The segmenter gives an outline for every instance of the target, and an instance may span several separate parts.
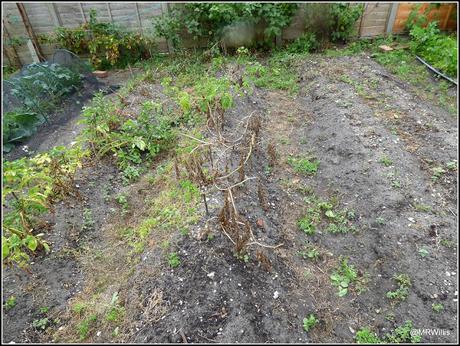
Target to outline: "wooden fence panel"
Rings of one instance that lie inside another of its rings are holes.
[[[117,2],[59,2],[51,3],[39,2],[35,3],[24,3],[24,7],[29,18],[33,31],[36,35],[51,33],[59,26],[74,28],[89,21],[91,8],[97,11],[97,20],[103,22],[111,22],[129,31],[139,32],[147,36],[151,36],[152,18],[168,11],[168,6],[176,6],[172,3],[137,2],[127,2],[123,3]],[[415,3],[377,3],[366,3],[365,11],[361,19],[356,23],[356,27],[361,37],[369,37],[381,35],[392,30],[397,33],[402,31],[406,20]],[[2,3],[4,24],[12,38],[20,38],[25,43],[14,46],[18,56],[23,64],[32,63],[32,55],[27,45],[28,36],[15,2]],[[432,11],[430,18],[437,16],[440,20],[440,28],[445,29],[456,29],[457,23],[457,8],[455,3],[443,3],[440,8]],[[303,33],[305,26],[304,10],[305,4],[301,4],[299,12],[295,16],[290,26],[284,29],[280,38],[286,40],[294,39]],[[44,56],[49,57],[53,52],[56,46],[49,44],[41,44]],[[163,39],[157,39],[157,48],[162,51],[168,51],[168,43]],[[184,35],[185,46],[190,47],[197,44],[196,41],[191,40],[189,35]],[[423,4],[421,11],[428,5]],[[389,16],[392,11],[394,16]]]
[[[55,7],[60,17],[63,26],[69,28],[74,28],[79,26],[85,22],[81,12],[79,3],[64,2],[62,3],[55,3]]]
[[[445,30],[456,30],[457,26],[457,20],[456,16],[457,10],[457,4],[451,3],[441,4],[438,8],[434,8],[428,13],[427,17],[429,21],[438,20],[440,29]],[[404,31],[406,22],[410,14],[417,4],[413,3],[399,3],[398,9],[393,27],[393,33],[400,33]],[[429,3],[420,4],[422,5],[417,13],[423,14],[424,12],[430,4]]]

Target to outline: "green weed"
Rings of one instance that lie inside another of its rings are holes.
[[[390,299],[397,303],[398,302],[404,301],[407,297],[409,293],[409,289],[411,286],[411,282],[409,276],[406,274],[399,274],[393,277],[393,279],[397,282],[398,286],[397,290],[387,292],[386,296]]]
[[[307,175],[315,175],[318,169],[320,163],[319,160],[314,159],[310,158],[303,158],[289,157],[288,159],[288,163],[293,167],[294,171],[300,174]]]
[[[332,285],[339,288],[338,294],[340,298],[344,296],[348,293],[349,286],[356,281],[358,277],[357,271],[355,269],[353,265],[348,265],[348,259],[345,258],[341,260],[339,268],[336,269],[330,277]]]
[[[16,297],[12,295],[6,299],[5,305],[5,309],[8,310],[9,310],[15,307],[17,303],[16,298]]]
[[[432,306],[432,310],[437,313],[438,313],[444,310],[444,305],[439,303],[433,303]]]
[[[168,255],[168,263],[171,268],[175,268],[179,266],[181,263],[179,255],[177,253],[173,252]]]
[[[316,326],[319,321],[315,316],[314,314],[310,314],[309,316],[303,319],[303,327],[306,332],[308,332],[315,326]]]

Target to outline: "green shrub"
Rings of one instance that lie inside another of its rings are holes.
[[[457,43],[457,39],[455,35],[450,35],[442,34],[438,27],[438,23],[434,20],[425,27],[414,25],[410,31],[411,41],[411,49],[414,53],[420,55],[425,60],[436,68],[449,75],[456,76],[457,72],[457,54],[458,50]]]
[[[318,48],[318,42],[316,39],[316,34],[307,32],[293,41],[285,50],[291,53],[306,53],[317,50]]]
[[[77,54],[89,54],[92,65],[99,69],[108,69],[114,67],[124,68],[129,64],[150,57],[151,53],[151,49],[154,45],[154,41],[138,33],[128,32],[111,23],[101,23],[96,20],[96,12],[93,8],[90,12],[90,21],[76,28],[71,28],[59,27],[56,31],[54,39],[60,46],[69,50]]]
[[[267,43],[276,36],[281,34],[282,29],[289,25],[298,7],[298,4],[290,3],[189,3],[181,5],[175,5],[171,10],[169,14],[153,18],[153,32],[155,36],[170,40],[177,48],[181,41],[180,35],[183,29],[196,40],[201,39],[205,39],[212,44],[218,41],[222,36],[224,28],[231,24],[243,21],[251,22],[255,24],[259,23],[264,24],[265,29],[264,32]]]
[[[332,27],[331,38],[333,42],[338,42],[336,41],[344,42],[348,41],[354,33],[354,26],[356,22],[360,17],[363,13],[364,9],[364,4],[352,5],[348,3],[335,3],[331,6],[332,22]]]

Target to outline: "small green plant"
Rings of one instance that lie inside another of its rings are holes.
[[[124,185],[128,185],[136,181],[137,181],[140,176],[140,168],[132,165],[127,165],[124,169],[122,173],[122,176]]]
[[[313,235],[316,233],[316,229],[310,217],[308,216],[306,216],[298,220],[298,227],[304,232],[308,235]]]
[[[72,307],[72,311],[78,314],[80,314],[86,310],[88,305],[85,303],[75,303]]]
[[[404,325],[398,327],[391,333],[386,334],[384,338],[386,343],[417,343],[421,341],[421,336],[411,333],[413,328],[412,321],[408,320],[410,321],[406,321]]]
[[[385,335],[382,339],[375,333],[371,331],[369,327],[362,328],[356,333],[355,338],[357,343],[364,344],[379,344],[388,343],[392,344],[407,343],[416,343],[421,341],[421,336],[416,334],[412,333],[413,326],[411,321],[406,321],[404,325],[399,326],[389,333],[385,334]]]
[[[310,314],[309,316],[303,319],[303,327],[306,332],[308,332],[315,326],[316,326],[319,321],[315,316],[314,314]]]
[[[408,275],[406,274],[399,274],[393,277],[393,279],[397,282],[398,286],[397,290],[387,292],[387,297],[395,302],[399,302],[403,301],[407,298],[409,291],[410,286],[411,288],[411,281]]]
[[[457,161],[454,160],[454,161],[447,162],[446,164],[446,168],[449,170],[457,170]]]
[[[85,231],[92,230],[94,227],[95,223],[91,209],[87,208],[86,207],[83,211],[83,221],[82,230]]]
[[[435,67],[447,74],[453,76],[457,75],[457,53],[458,49],[456,36],[443,34],[439,30],[437,21],[433,21],[424,27],[415,24],[410,30],[411,42],[411,51],[420,56],[426,60]]]
[[[307,175],[312,175],[316,174],[317,171],[319,166],[320,161],[315,159],[309,158],[301,158],[289,157],[288,159],[288,163],[293,167],[294,171],[300,174]]]
[[[432,210],[431,206],[422,204],[415,204],[414,206],[415,210],[422,212],[428,212],[432,211]]]
[[[121,193],[122,194],[117,195],[116,198],[117,203],[119,203],[122,209],[122,215],[126,215],[129,209],[129,205],[128,203],[127,196],[126,195]]]
[[[77,329],[79,335],[80,341],[81,341],[85,340],[88,336],[90,330],[97,320],[97,316],[95,315],[91,315],[82,321],[78,324]]]
[[[106,317],[107,321],[114,322],[119,322],[123,316],[125,312],[125,308],[120,305],[119,301],[118,292],[115,292],[112,296],[110,306],[106,314]]]
[[[32,322],[32,325],[34,328],[44,330],[49,327],[50,323],[50,320],[47,318],[40,318],[42,319],[37,319]]]
[[[357,271],[355,270],[354,266],[348,264],[348,259],[345,258],[341,260],[339,268],[336,269],[330,277],[332,285],[338,287],[339,289],[338,293],[339,297],[345,296],[348,292],[350,284],[356,281],[358,277]]]
[[[435,182],[439,180],[446,172],[446,170],[442,167],[438,166],[440,167],[436,167],[432,168],[432,173],[433,171],[432,178],[431,176],[433,182]]]
[[[421,257],[425,257],[429,255],[429,253],[427,249],[425,248],[420,248],[418,252]]]
[[[179,266],[181,263],[179,255],[177,253],[173,252],[168,255],[168,263],[171,268],[175,268]]]
[[[355,338],[357,343],[360,344],[379,344],[384,342],[378,337],[376,333],[372,332],[369,327],[365,327],[356,332]]]
[[[393,165],[393,162],[388,156],[384,155],[384,156],[380,158],[379,162],[388,167],[389,166]]]
[[[25,268],[28,264],[29,254],[43,249],[47,254],[50,250],[48,243],[42,239],[44,233],[37,232],[41,214],[48,211],[53,202],[71,193],[75,187],[74,174],[81,164],[81,160],[86,153],[76,146],[69,149],[62,147],[56,147],[47,152],[39,154],[31,158],[24,158],[12,161],[3,161],[3,185],[2,194],[3,204],[7,208],[3,216],[2,231],[2,259],[5,264],[15,264]]]
[[[315,247],[310,247],[303,251],[300,251],[299,254],[302,258],[307,259],[315,260],[315,261],[320,257],[320,253],[318,249]]]
[[[444,310],[444,305],[439,303],[433,303],[432,306],[433,311],[437,313],[438,313]]]
[[[16,297],[12,295],[6,299],[5,305],[5,309],[8,310],[9,310],[15,307],[17,302],[16,301]]]
[[[49,307],[41,307],[40,309],[40,313],[45,314],[49,311]]]
[[[382,217],[377,217],[376,220],[375,220],[378,225],[385,225],[386,222],[384,218]]]
[[[249,255],[249,254],[241,252],[242,253],[236,253],[234,254],[236,258],[237,258],[241,261],[246,262],[244,263],[249,263],[250,259],[251,259]]]
[[[449,239],[441,239],[440,244],[447,248],[455,248],[456,243],[453,241]]]

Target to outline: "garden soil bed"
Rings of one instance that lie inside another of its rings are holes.
[[[448,170],[435,180],[432,169],[457,160],[457,118],[414,93],[411,86],[393,76],[371,59],[361,56],[330,58],[312,56],[298,63],[300,93],[294,97],[282,91],[256,88],[253,94],[237,98],[235,106],[226,113],[223,137],[235,139],[244,134],[244,124],[250,114],[262,120],[257,141],[244,172],[245,177],[256,177],[235,189],[233,199],[240,216],[249,222],[258,244],[251,245],[249,262],[235,258],[230,239],[219,229],[218,218],[225,198],[221,191],[209,192],[208,199],[209,217],[201,207],[202,218],[185,238],[173,235],[173,245],[181,259],[181,266],[170,269],[158,244],[146,247],[127,276],[123,276],[123,246],[113,234],[113,228],[121,222],[117,204],[106,196],[126,191],[135,210],[141,208],[146,198],[155,194],[155,187],[146,188],[145,180],[124,188],[116,168],[107,160],[83,167],[76,180],[80,197],[57,204],[49,218],[48,238],[54,248],[50,256],[36,256],[30,273],[4,269],[3,296],[16,295],[17,305],[5,312],[3,342],[24,342],[79,341],[70,339],[65,331],[74,327],[68,307],[74,298],[95,288],[103,280],[109,288],[104,294],[118,292],[128,317],[116,336],[112,331],[93,329],[85,342],[280,342],[353,342],[356,330],[367,326],[383,335],[411,319],[415,328],[437,328],[449,331],[443,335],[423,336],[423,342],[456,342],[457,329],[457,170]],[[354,211],[356,232],[332,234],[322,230],[311,237],[298,229],[297,222],[307,211],[305,199],[312,194],[324,200],[336,200],[338,205]],[[330,276],[342,257],[347,257],[362,278],[367,278],[366,289],[360,293],[352,288],[345,297],[338,297],[337,288],[331,285]],[[298,175],[286,161],[289,156],[312,155],[321,162],[315,176]],[[407,299],[396,305],[386,297],[387,292],[396,289],[394,275],[409,274],[412,282]],[[44,316],[38,311],[45,306],[50,308],[48,316],[53,318],[52,326],[42,333],[31,326],[33,321]],[[321,252],[318,262],[304,259],[298,254],[307,245],[315,245]],[[308,333],[303,330],[302,320],[313,312],[320,322]],[[229,170],[237,167],[242,155],[238,148],[226,157]],[[145,87],[153,94],[138,98],[138,102],[162,96],[159,84]],[[97,256],[113,256],[114,262],[108,267],[97,267]],[[84,211],[92,210],[93,226],[84,228]],[[276,147],[276,164],[269,170],[273,160],[267,147]],[[433,312],[432,303],[444,304],[441,312]],[[386,155],[393,164],[388,167],[379,161]],[[364,87],[340,79],[344,74]],[[69,143],[49,133],[55,143]],[[133,211],[125,217],[132,220],[140,215]],[[163,160],[159,157],[151,168],[155,169]],[[422,247],[429,255],[421,256]]]

